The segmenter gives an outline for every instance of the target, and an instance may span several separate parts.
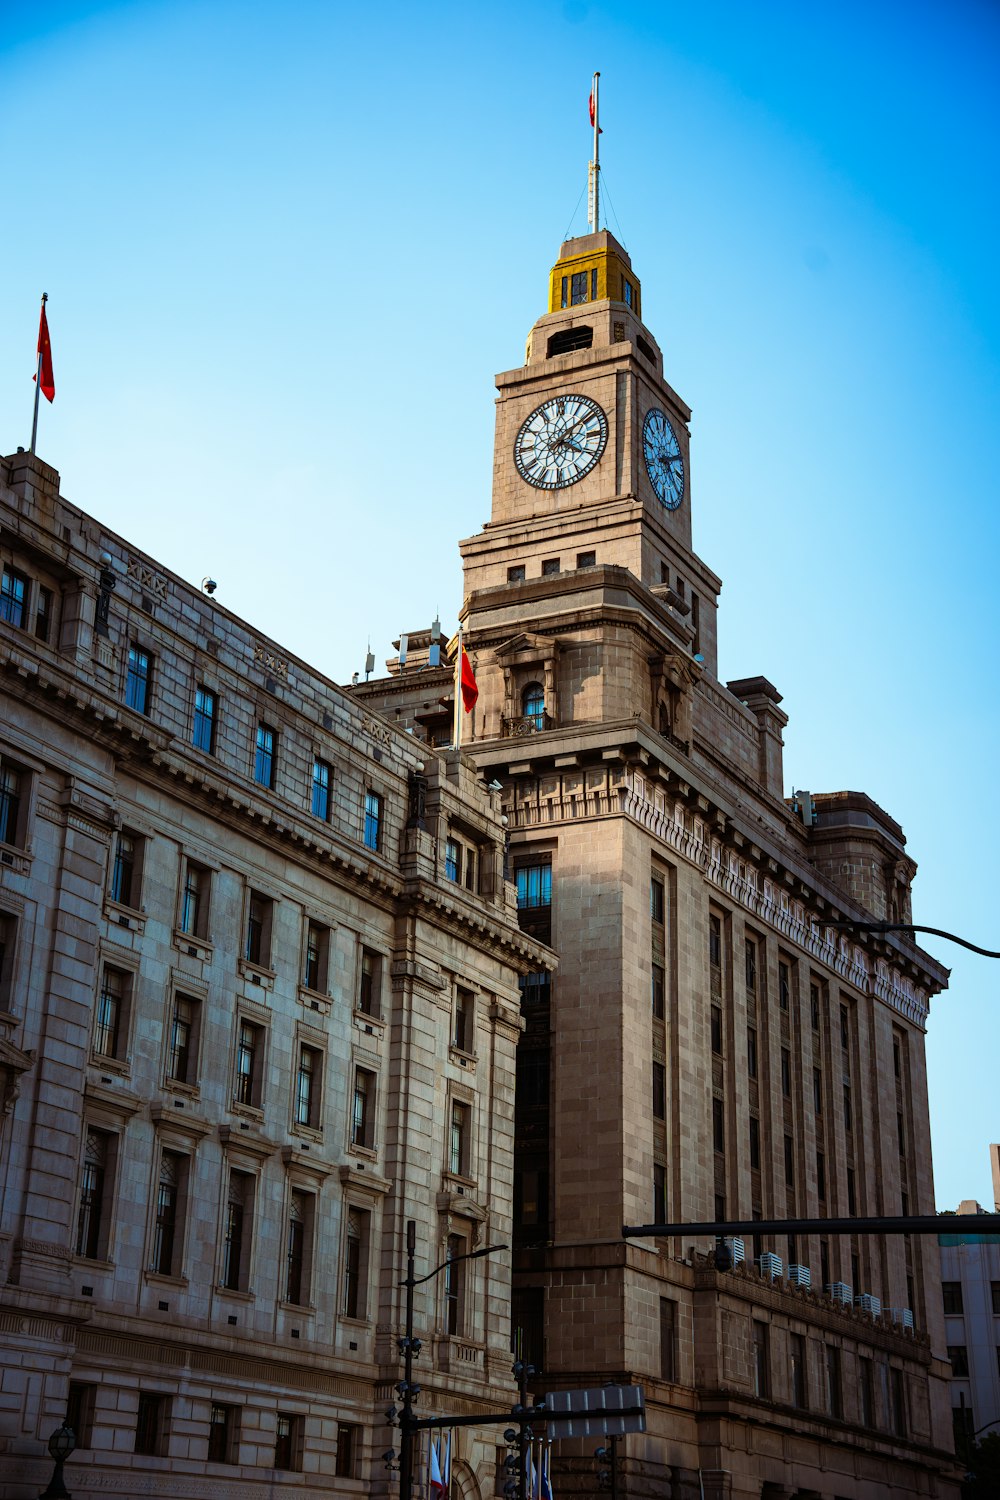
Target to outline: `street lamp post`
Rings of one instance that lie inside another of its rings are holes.
[[[413,1360],[419,1353],[422,1345],[413,1332],[414,1308],[414,1288],[434,1278],[459,1261],[476,1259],[508,1249],[506,1244],[491,1245],[460,1255],[450,1257],[420,1278],[415,1276],[416,1221],[409,1220],[406,1227],[407,1275],[399,1284],[405,1288],[405,1333],[399,1340],[399,1348],[404,1360],[404,1379],[397,1389],[402,1401],[400,1416],[400,1500],[413,1500],[413,1462],[416,1425],[413,1409],[415,1398],[420,1394],[420,1386],[413,1386],[412,1373]]]
[[[47,1445],[49,1452],[54,1461],[54,1469],[49,1484],[38,1500],[71,1500],[70,1492],[66,1489],[63,1477],[63,1468],[66,1461],[75,1449],[75,1433],[65,1423],[49,1437]]]

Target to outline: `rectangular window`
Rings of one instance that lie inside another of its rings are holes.
[[[234,1097],[238,1104],[254,1108],[261,1108],[265,1034],[263,1027],[246,1020],[240,1020],[239,1027],[236,1057]]]
[[[590,273],[591,283],[590,298],[593,302],[597,300],[598,282],[598,272],[595,266]]]
[[[376,1074],[358,1067],[355,1072],[354,1087],[352,1103],[351,1140],[352,1145],[372,1150],[374,1144],[374,1121],[376,1082]]]
[[[677,1380],[677,1303],[671,1299],[659,1298],[660,1351],[660,1371],[661,1379],[673,1382]]]
[[[320,1109],[322,1070],[322,1053],[315,1047],[302,1045],[299,1050],[299,1058],[296,1080],[295,1117],[296,1123],[314,1129],[320,1129]]]
[[[460,879],[460,870],[461,852],[460,847],[456,840],[450,838],[446,840],[445,853],[445,877],[455,883]]]
[[[71,1381],[69,1385],[65,1420],[65,1424],[74,1433],[76,1449],[86,1450],[92,1446],[93,1423],[96,1400],[96,1387],[85,1383]]]
[[[118,904],[134,909],[139,907],[141,887],[141,864],[142,838],[128,830],[122,829],[116,835],[114,856],[112,862],[110,896]]]
[[[543,559],[541,565],[541,576],[555,576],[559,574],[561,570],[561,561],[559,557]]]
[[[652,923],[663,926],[665,918],[665,890],[664,881],[660,878],[655,876],[650,879],[650,911]]]
[[[208,1461],[223,1464],[238,1464],[239,1428],[240,1407],[213,1403],[211,1408],[209,1432]]]
[[[298,1415],[279,1412],[277,1416],[275,1438],[274,1461],[273,1467],[277,1470],[287,1472],[300,1472],[302,1467],[302,1418]]]
[[[820,1002],[820,986],[816,983],[810,983],[810,999],[811,1021],[812,1028],[818,1032],[820,1028],[821,1013]]]
[[[623,300],[626,305],[631,309],[634,305],[634,289],[632,284],[629,279],[623,276],[622,280]]]
[[[21,825],[22,795],[27,789],[25,784],[26,780],[24,774],[6,762],[0,760],[0,842],[20,847],[23,842],[23,833]]]
[[[561,279],[561,307],[565,309],[568,305],[568,278],[564,276]]]
[[[849,1214],[853,1216],[857,1214],[856,1180],[853,1167],[848,1167],[846,1175],[847,1177],[847,1188],[848,1210]]]
[[[109,1202],[113,1179],[115,1138],[110,1133],[89,1127],[86,1134],[75,1242],[75,1254],[93,1260],[107,1260],[111,1216]]]
[[[40,586],[37,594],[34,631],[35,638],[44,643],[48,643],[52,632],[53,616],[53,594],[50,589]]]
[[[259,967],[270,968],[271,931],[274,904],[271,899],[254,890],[249,894],[245,956],[247,961]]]
[[[525,565],[510,566],[507,570],[507,580],[510,584],[525,581],[526,573]]]
[[[215,730],[216,708],[215,694],[204,686],[199,686],[196,690],[192,742],[194,747],[210,755],[215,755]]]
[[[666,1167],[659,1163],[654,1163],[653,1174],[653,1224],[667,1223]]]
[[[516,872],[516,880],[518,905],[520,909],[544,907],[552,904],[552,868],[550,863],[521,866]]]
[[[712,1104],[713,1126],[713,1144],[714,1150],[721,1153],[725,1151],[724,1105],[722,1100],[713,1097]]]
[[[180,917],[180,933],[205,940],[208,934],[209,901],[211,877],[210,870],[187,859],[184,863]]]
[[[722,1009],[716,1005],[711,1005],[710,1011],[711,1048],[714,1054],[721,1056],[723,1052],[723,1032]]]
[[[752,1325],[753,1362],[754,1376],[754,1392],[757,1397],[765,1399],[770,1396],[770,1371],[768,1337],[769,1333],[768,1325],[755,1319]]]
[[[273,791],[275,783],[277,736],[273,728],[264,723],[258,723],[256,731],[254,769],[254,780],[260,785]]]
[[[244,1291],[248,1290],[251,1253],[255,1184],[252,1174],[232,1169],[230,1173],[224,1216],[223,1234],[222,1285],[228,1290]]]
[[[182,1196],[186,1185],[188,1161],[181,1153],[164,1151],[161,1158],[159,1181],[157,1185],[152,1252],[150,1270],[162,1275],[170,1276],[179,1275],[182,1236],[181,1215]]]
[[[370,1230],[370,1213],[351,1206],[347,1213],[342,1310],[344,1316],[353,1319],[364,1319],[367,1311],[367,1276]]]
[[[749,1143],[750,1165],[752,1170],[759,1170],[761,1163],[760,1136],[760,1123],[757,1117],[751,1116],[749,1120]]]
[[[783,1097],[791,1098],[791,1077],[790,1054],[789,1049],[781,1048],[780,1065],[781,1087]]]
[[[295,1305],[308,1305],[311,1288],[311,1258],[313,1234],[315,1201],[312,1194],[294,1188],[291,1193],[286,1231],[286,1245],[284,1291],[284,1300]]]
[[[12,1007],[14,960],[17,936],[17,921],[12,915],[0,911],[0,1010],[10,1011]]]
[[[334,1470],[336,1477],[357,1478],[358,1469],[361,1446],[361,1428],[357,1425],[340,1422],[337,1428],[337,1441]]]
[[[323,759],[317,758],[313,761],[311,810],[313,815],[324,821],[329,821],[331,809],[332,766]]]
[[[904,1373],[900,1369],[894,1368],[890,1372],[893,1427],[894,1434],[901,1437],[906,1435],[908,1427],[906,1416],[905,1385]]]
[[[664,1064],[654,1061],[652,1065],[652,1109],[654,1118],[661,1120],[665,1119],[666,1113],[666,1072]]]
[[[571,305],[579,305],[587,302],[588,298],[587,293],[588,275],[586,271],[571,274]]]
[[[779,962],[779,1005],[781,1010],[785,1011],[789,1010],[790,982],[790,968],[787,962]]]
[[[326,994],[328,986],[329,948],[329,929],[322,924],[312,921],[307,921],[306,926],[305,948],[302,983],[304,987],[318,993]]]
[[[358,996],[358,1011],[377,1019],[381,1014],[381,956],[370,948],[361,948]]]
[[[789,1341],[790,1391],[792,1403],[797,1409],[807,1409],[806,1363],[806,1353],[804,1336],[791,1332],[788,1337]]]
[[[850,1039],[849,1032],[849,1012],[847,1006],[842,1004],[839,1011],[840,1023],[840,1033],[842,1049],[846,1052],[849,1050]]]
[[[665,971],[663,966],[654,962],[652,966],[652,1014],[654,1019],[662,1021],[665,1017]]]
[[[1000,1281],[991,1281],[991,1293],[992,1313],[995,1315],[1000,1315]]]
[[[850,1085],[845,1084],[843,1087],[843,1102],[845,1131],[849,1134],[853,1132],[853,1121],[852,1098],[851,1089]]]
[[[196,1078],[196,1062],[201,1003],[197,998],[179,993],[174,995],[168,1038],[167,1065],[167,1077],[170,1081],[192,1086]]]
[[[813,1074],[813,1086],[814,1106],[815,1114],[820,1115],[823,1111],[823,1095],[822,1074],[820,1069],[814,1067]]]
[[[747,1064],[748,1078],[758,1078],[758,1038],[756,1029],[748,1026],[747,1033]]]
[[[378,853],[381,849],[382,825],[382,796],[370,790],[365,794],[364,817],[364,826],[363,843],[368,849]]]
[[[824,1362],[826,1382],[827,1410],[833,1418],[842,1418],[841,1372],[840,1349],[834,1346],[826,1345]]]
[[[132,646],[129,651],[125,690],[125,704],[140,714],[148,715],[150,706],[151,694],[153,658],[137,646]]]
[[[456,987],[452,1034],[452,1047],[470,1055],[473,1051],[474,1023],[474,996],[472,991],[460,986]]]
[[[577,569],[582,569],[596,566],[596,551],[585,551],[577,554],[576,565]]]
[[[784,1134],[784,1173],[786,1186],[794,1187],[794,1144],[793,1139],[790,1135]]]
[[[133,1452],[137,1454],[152,1456],[162,1456],[166,1450],[166,1422],[169,1402],[167,1397],[157,1393],[139,1392]]]
[[[968,1351],[966,1345],[947,1346],[947,1356],[952,1366],[952,1373],[954,1377],[967,1377],[969,1373]]]
[[[709,918],[709,958],[710,966],[717,969],[721,968],[722,956],[722,942],[721,919],[713,915]]]
[[[7,565],[4,565],[0,579],[0,619],[16,628],[23,628],[25,624],[28,592],[28,578]]]
[[[826,1198],[826,1190],[825,1157],[822,1151],[817,1150],[816,1157],[816,1165],[817,1195],[820,1202],[824,1202]]]
[[[466,1242],[462,1237],[453,1234],[448,1236],[448,1252],[444,1280],[445,1324],[447,1332],[451,1337],[463,1333],[464,1315],[466,1262],[460,1258],[466,1254]]]
[[[128,1006],[132,976],[129,972],[106,966],[103,970],[96,1008],[93,1050],[97,1056],[120,1060],[124,1060],[128,1030]]]
[[[860,1357],[858,1362],[859,1370],[859,1406],[861,1425],[869,1430],[873,1430],[875,1426],[875,1394],[873,1364],[870,1358]]]
[[[748,991],[755,992],[757,985],[757,945],[755,940],[748,938],[745,942],[745,984]]]
[[[467,1104],[452,1100],[449,1140],[449,1171],[454,1175],[469,1176],[470,1156],[470,1108]]]

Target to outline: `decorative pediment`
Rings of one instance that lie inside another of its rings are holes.
[[[537,660],[558,656],[560,647],[559,641],[552,637],[531,632],[522,632],[495,649],[496,660],[503,666],[514,665],[517,658],[533,658]]]
[[[10,1113],[18,1097],[21,1077],[34,1066],[35,1056],[34,1051],[23,1051],[4,1038],[0,1043],[0,1112],[5,1115]]]

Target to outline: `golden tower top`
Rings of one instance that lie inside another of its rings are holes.
[[[550,273],[548,313],[603,300],[623,303],[641,320],[641,292],[640,285],[632,270],[630,256],[607,229],[568,240],[561,247],[558,261]]]

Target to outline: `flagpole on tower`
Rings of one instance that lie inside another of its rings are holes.
[[[462,701],[461,686],[463,643],[461,626],[458,628],[458,646],[455,661],[454,706],[454,747],[459,750],[461,746],[461,731]]]
[[[35,453],[40,398],[42,387],[43,361],[45,354],[43,338],[47,341],[47,321],[45,313],[45,305],[48,299],[47,293],[42,293],[41,300],[40,325],[35,380],[35,387],[32,429],[29,450],[31,454]]]
[[[599,72],[594,72],[590,100],[590,117],[593,130],[593,157],[589,165],[589,217],[591,232],[597,233],[599,226],[600,195],[599,186],[599,137],[601,132],[599,125]]]

